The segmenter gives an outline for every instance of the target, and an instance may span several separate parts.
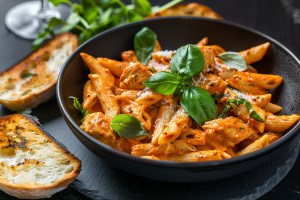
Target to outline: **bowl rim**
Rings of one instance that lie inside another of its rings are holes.
[[[165,22],[178,20],[202,21],[222,24],[247,31],[260,36],[279,47],[293,58],[296,63],[300,66],[300,62],[296,56],[286,47],[279,42],[267,35],[249,27],[233,22],[199,17],[180,16],[166,17],[146,19],[139,21],[121,25],[105,31],[91,38],[82,44],[70,55],[61,68],[58,78],[56,90],[56,95],[59,107],[65,121],[70,125],[87,140],[95,144],[100,148],[122,159],[143,164],[161,167],[182,168],[187,169],[196,168],[203,169],[207,167],[211,169],[215,166],[227,166],[236,164],[241,162],[253,160],[271,152],[287,142],[295,135],[299,133],[300,127],[300,121],[289,131],[277,141],[266,147],[254,152],[241,156],[228,159],[202,162],[181,162],[146,159],[131,155],[113,148],[100,142],[81,129],[72,118],[67,111],[62,99],[61,89],[62,85],[62,78],[70,63],[77,54],[81,53],[81,50],[97,39],[114,32],[140,25],[158,22]],[[76,134],[72,133],[76,136]]]

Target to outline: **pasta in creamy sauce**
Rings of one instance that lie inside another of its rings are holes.
[[[265,147],[279,139],[284,134],[281,134],[299,120],[299,116],[295,114],[288,116],[278,116],[273,114],[283,109],[279,106],[270,102],[272,96],[266,90],[276,88],[282,83],[282,77],[274,75],[259,74],[250,64],[258,61],[263,58],[269,46],[269,42],[238,53],[243,56],[248,67],[244,72],[229,67],[217,56],[227,51],[216,45],[207,45],[208,38],[205,38],[196,44],[200,49],[205,60],[203,72],[193,78],[192,86],[200,87],[208,91],[210,95],[224,95],[215,103],[219,115],[226,105],[227,100],[241,98],[245,99],[251,103],[252,108],[264,121],[258,121],[250,117],[248,108],[242,104],[236,105],[232,104],[225,117],[208,121],[202,126],[196,123],[180,104],[180,97],[174,99],[172,95],[163,95],[152,91],[141,84],[151,77],[157,71],[170,71],[170,61],[175,51],[162,51],[157,40],[152,57],[147,67],[139,63],[134,51],[126,51],[121,53],[123,61],[118,61],[105,58],[96,58],[81,52],[82,58],[89,68],[92,74],[88,75],[89,79],[84,86],[82,106],[89,111],[80,127],[95,138],[105,144],[124,152],[147,159],[192,162],[219,160],[247,154]],[[110,126],[113,119],[117,114],[130,114],[139,120],[148,134],[129,139],[119,136]]]

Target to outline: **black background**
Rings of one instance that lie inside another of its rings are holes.
[[[272,37],[280,42],[287,47],[300,59],[300,0],[212,0],[194,0],[210,7],[222,16],[226,20],[245,25],[255,29]],[[31,41],[26,40],[19,38],[7,30],[4,24],[4,17],[6,12],[13,6],[23,2],[22,0],[0,0],[0,71],[7,69],[20,60],[30,52]],[[264,200],[269,199],[300,199],[300,157],[299,157],[291,170],[283,180],[274,188],[260,199]],[[71,188],[69,188],[51,197],[51,199],[89,199]],[[60,116],[59,109],[53,110],[48,108],[44,111],[49,113],[45,116],[38,116],[41,122],[46,121],[50,118],[54,118]],[[170,0],[149,0],[154,5],[163,5]],[[12,113],[0,106],[0,116]],[[10,199],[16,199],[0,191],[0,197]],[[129,4],[131,0],[123,0],[124,4]],[[51,99],[52,104],[57,100]],[[197,199],[202,197],[194,197]]]

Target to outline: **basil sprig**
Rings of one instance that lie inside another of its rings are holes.
[[[78,99],[78,98],[71,96],[68,97],[73,99],[73,106],[82,113],[83,117],[84,118],[80,121],[83,123],[84,119],[88,113],[88,112],[89,111],[82,107],[82,106]]]
[[[219,55],[217,57],[221,59],[228,67],[237,69],[239,71],[243,71],[247,69],[247,65],[243,56],[236,52],[232,52],[228,51],[230,52],[226,52]]]
[[[192,78],[202,72],[204,68],[204,63],[205,61],[203,55],[198,46],[189,44],[178,49],[171,59],[170,64],[170,68],[171,72],[159,72],[150,77],[150,78],[142,83],[153,91],[161,94],[168,95],[173,94],[173,97],[176,98],[182,96],[181,101],[181,105],[185,110],[198,124],[202,126],[206,122],[217,118],[217,113],[216,106],[213,99],[207,91],[199,87],[191,86],[192,82]]]
[[[152,30],[147,27],[143,27],[140,31],[137,32],[134,38],[134,46],[135,52],[139,62],[140,62],[144,65],[147,65],[151,57],[155,47],[156,41],[156,35]]]
[[[144,135],[148,135],[147,131],[144,128],[139,120],[133,116],[129,114],[120,114],[116,116],[115,116],[111,124],[111,126],[120,136],[125,138],[128,139],[136,138],[136,137]]]
[[[243,98],[239,97],[236,99],[231,99],[227,101],[226,100],[226,105],[227,104],[222,112],[219,116],[219,118],[223,118],[226,114],[228,110],[229,109],[233,107],[230,104],[232,103],[238,106],[238,105],[243,104],[246,106],[249,111],[250,117],[260,122],[264,122],[265,121],[261,118],[262,117],[258,115],[256,111],[254,111],[250,102]]]

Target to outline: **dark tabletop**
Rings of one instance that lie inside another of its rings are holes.
[[[268,35],[277,40],[287,47],[300,59],[300,0],[213,0],[193,0],[196,2],[209,6],[227,20],[248,26]],[[0,62],[1,60],[0,71],[7,69],[21,59],[30,52],[31,41],[25,40],[17,37],[12,33],[8,31],[4,25],[4,17],[6,12],[13,6],[24,1],[22,0],[0,0]],[[274,199],[300,199],[300,157],[298,157],[297,161],[285,178],[274,188],[269,192],[259,199],[261,200]],[[51,199],[89,199],[70,187],[69,188],[55,195]],[[151,0],[152,5],[162,5],[170,0]],[[16,199],[7,195],[0,191],[0,199]],[[60,115],[58,111],[48,114],[47,117],[54,118]],[[38,116],[42,124],[43,122],[43,116]],[[7,111],[1,111],[0,116],[4,113],[10,113]],[[127,4],[131,2],[129,0],[122,1]],[[51,107],[47,110],[51,113]],[[55,99],[50,100],[55,102]]]

